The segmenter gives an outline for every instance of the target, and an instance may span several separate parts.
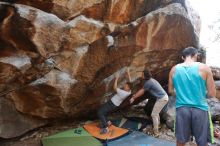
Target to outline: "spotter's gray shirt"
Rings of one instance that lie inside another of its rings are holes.
[[[166,95],[167,95],[167,94],[160,84],[159,83],[159,82],[152,78],[151,78],[145,82],[144,85],[144,90],[150,92],[150,94],[151,94],[158,99],[160,99]]]

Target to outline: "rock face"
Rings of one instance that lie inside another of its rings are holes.
[[[175,108],[176,98],[173,96],[169,96],[169,101],[168,103],[163,110],[161,114],[161,117],[166,121],[166,125],[171,129],[174,130],[174,124],[176,113],[176,106]]]
[[[220,81],[218,80],[219,81],[215,81],[216,89],[216,99],[217,97],[220,101]]]
[[[201,23],[199,14],[197,14],[199,13],[195,11],[191,5],[189,0],[185,0],[185,3],[184,3],[186,7],[187,12],[189,13],[189,17],[193,25],[194,25],[194,29],[198,36],[200,33]]]
[[[215,98],[211,98],[209,99],[208,100],[208,101],[210,109],[211,114],[213,118],[213,120],[218,121],[220,121],[220,101]]]
[[[220,68],[216,67],[211,67],[214,79],[219,80],[220,80]]]
[[[198,42],[197,36],[194,32],[194,28],[183,5],[177,1],[133,0],[92,0],[86,1],[48,0],[50,1],[34,0],[29,1],[21,0],[14,1],[25,5],[0,2],[0,98],[3,106],[11,99],[12,103],[9,107],[18,113],[18,118],[24,124],[30,120],[30,125],[19,130],[12,128],[10,132],[14,130],[18,131],[14,134],[9,134],[2,131],[0,137],[7,138],[18,136],[36,127],[41,126],[44,120],[80,117],[81,116],[86,116],[96,111],[100,104],[107,100],[112,93],[112,86],[114,79],[114,74],[120,71],[120,85],[125,81],[124,78],[125,67],[130,67],[132,79],[134,82],[139,75],[140,71],[147,67],[151,70],[155,78],[162,83],[166,83],[170,68],[180,60],[179,54],[182,49],[188,46],[197,46]],[[4,130],[7,125],[3,123],[0,128]],[[34,120],[36,118],[40,119],[40,124]],[[5,107],[3,110],[9,110]],[[10,117],[6,115],[6,119]]]
[[[0,137],[5,138],[10,138],[19,136],[24,133],[35,128],[42,126],[48,122],[41,120],[43,119],[35,118],[30,116],[24,115],[18,112],[15,108],[13,103],[7,99],[1,98],[0,99],[0,116]]]
[[[179,0],[50,0],[46,1],[40,0],[14,0],[14,2],[27,5],[32,6],[47,12],[52,13],[56,15],[60,18],[64,20],[66,20],[74,18],[79,15],[83,14],[87,17],[97,19],[102,21],[123,24],[130,22],[137,19],[138,18],[145,15],[150,12],[160,7],[163,7],[169,4],[174,3],[178,3],[185,4],[185,3]]]

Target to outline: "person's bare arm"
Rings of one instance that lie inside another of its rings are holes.
[[[206,65],[207,76],[206,80],[206,84],[208,93],[207,93],[209,97],[215,97],[216,96],[216,92],[215,83],[213,78],[213,74],[212,73],[211,68]]]
[[[117,87],[119,76],[118,72],[115,76],[116,77],[114,83],[114,87],[113,87],[116,92],[117,92]]]
[[[129,68],[126,68],[126,72],[127,76],[129,82],[131,82],[131,79],[130,72]]]
[[[172,68],[169,74],[169,80],[168,87],[168,91],[170,95],[174,96],[175,94],[173,83],[173,78],[172,80],[173,76],[173,75],[175,71],[175,66],[173,67]]]
[[[132,98],[136,99],[144,94],[145,91],[143,87],[142,89],[140,89],[137,93],[132,96]]]
[[[130,100],[130,103],[133,103],[134,101],[135,100],[139,97],[143,95],[145,91],[143,87],[142,89],[141,89],[135,94],[134,94]]]

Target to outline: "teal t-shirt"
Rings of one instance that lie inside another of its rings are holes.
[[[202,77],[199,72],[199,64],[200,63],[196,62],[195,63],[189,66],[187,66],[183,64],[178,64],[176,67],[173,77],[173,83],[176,93],[176,108],[184,106],[189,107],[195,107],[203,110],[208,111],[208,105],[206,97],[207,92],[206,83],[206,82]]]

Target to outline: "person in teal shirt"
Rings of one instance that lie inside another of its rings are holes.
[[[198,49],[191,47],[187,47],[182,52],[182,58],[185,62],[175,65],[171,70],[169,76],[169,83],[168,87],[169,93],[176,96],[176,116],[175,129],[175,133],[177,140],[177,146],[183,146],[190,140],[190,136],[193,135],[195,139],[198,146],[207,146],[208,142],[213,142],[213,128],[211,120],[211,117],[209,113],[209,109],[208,104],[206,98],[209,97],[215,97],[216,92],[215,85],[212,73],[210,67],[203,63],[197,62]]]

